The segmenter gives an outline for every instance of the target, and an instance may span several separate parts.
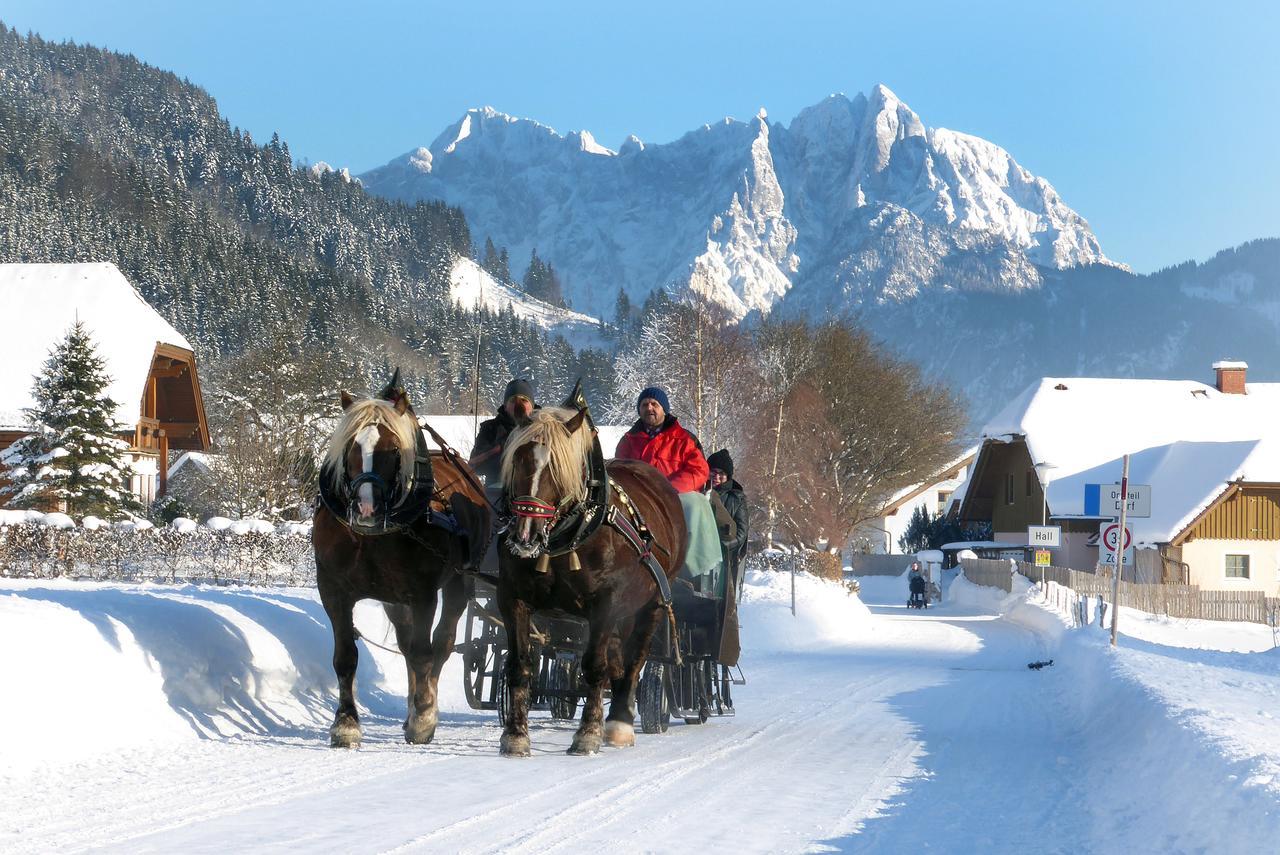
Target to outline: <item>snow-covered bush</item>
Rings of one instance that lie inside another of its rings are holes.
[[[767,571],[790,572],[794,560],[796,570],[808,573],[819,578],[835,581],[843,581],[843,570],[839,556],[831,553],[808,550],[798,550],[794,553],[778,549],[767,549],[749,556],[746,561],[746,568]]]
[[[32,578],[64,577],[105,580],[311,585],[315,582],[314,560],[308,532],[277,533],[271,525],[256,521],[252,532],[239,534],[227,529],[217,531],[194,524],[157,528],[144,521],[132,521],[123,525],[61,528],[45,523],[50,515],[40,515],[40,521],[0,522],[0,576]]]

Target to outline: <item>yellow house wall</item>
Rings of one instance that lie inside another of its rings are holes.
[[[1280,541],[1248,540],[1229,540],[1198,538],[1182,544],[1182,559],[1190,567],[1190,582],[1205,590],[1262,590],[1269,596],[1280,596]],[[1228,579],[1225,575],[1225,556],[1229,554],[1246,554],[1250,556],[1250,579]]]

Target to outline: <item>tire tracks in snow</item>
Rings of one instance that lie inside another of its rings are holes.
[[[425,850],[446,842],[458,852],[528,852],[580,847],[581,841],[628,817],[633,806],[662,804],[661,794],[689,777],[758,747],[770,737],[786,733],[800,715],[813,722],[829,721],[832,709],[847,703],[850,695],[866,694],[895,678],[890,673],[876,673],[843,685],[831,693],[833,699],[790,706],[796,699],[807,696],[800,690],[773,701],[772,706],[785,708],[754,726],[745,734],[730,724],[693,727],[687,738],[703,743],[708,736],[716,742],[698,747],[697,751],[663,760],[647,756],[676,747],[670,736],[683,734],[684,726],[660,739],[644,742],[642,754],[609,750],[596,761],[608,764],[584,776],[575,776],[572,790],[542,790],[496,808],[437,829],[382,852],[386,854]],[[568,807],[562,806],[565,799],[583,791],[583,780],[592,781],[603,776],[622,777],[617,782]],[[498,823],[508,833],[464,841],[456,840],[457,835],[511,817],[523,817],[523,821]],[[530,823],[526,810],[537,801],[554,800],[551,811]],[[804,740],[805,746],[820,741],[826,734],[814,733]],[[607,823],[584,822],[606,816]]]

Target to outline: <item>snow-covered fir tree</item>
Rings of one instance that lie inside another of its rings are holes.
[[[114,415],[117,404],[104,394],[111,380],[84,324],[76,323],[53,349],[33,387],[35,406],[26,410],[31,433],[13,444],[0,458],[8,484],[0,489],[0,497],[13,507],[52,507],[64,503],[67,513],[76,516],[118,517],[122,512],[142,510],[128,489],[130,474],[126,453],[129,445],[117,436],[129,426],[118,424]]]

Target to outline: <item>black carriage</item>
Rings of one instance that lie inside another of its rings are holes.
[[[721,567],[695,581],[677,578],[672,588],[679,654],[678,658],[666,616],[655,634],[637,692],[641,729],[645,733],[666,732],[673,716],[691,724],[701,724],[711,716],[734,715],[730,687],[746,683],[738,666],[736,588]],[[494,584],[480,577],[472,577],[461,641],[456,648],[463,658],[465,696],[472,709],[497,711],[501,721],[507,704],[505,681],[506,632],[498,612]],[[579,681],[581,656],[586,644],[587,624],[576,617],[540,612],[532,617],[533,655],[538,664],[530,701],[530,709],[548,711],[553,719],[573,720],[585,692]]]

